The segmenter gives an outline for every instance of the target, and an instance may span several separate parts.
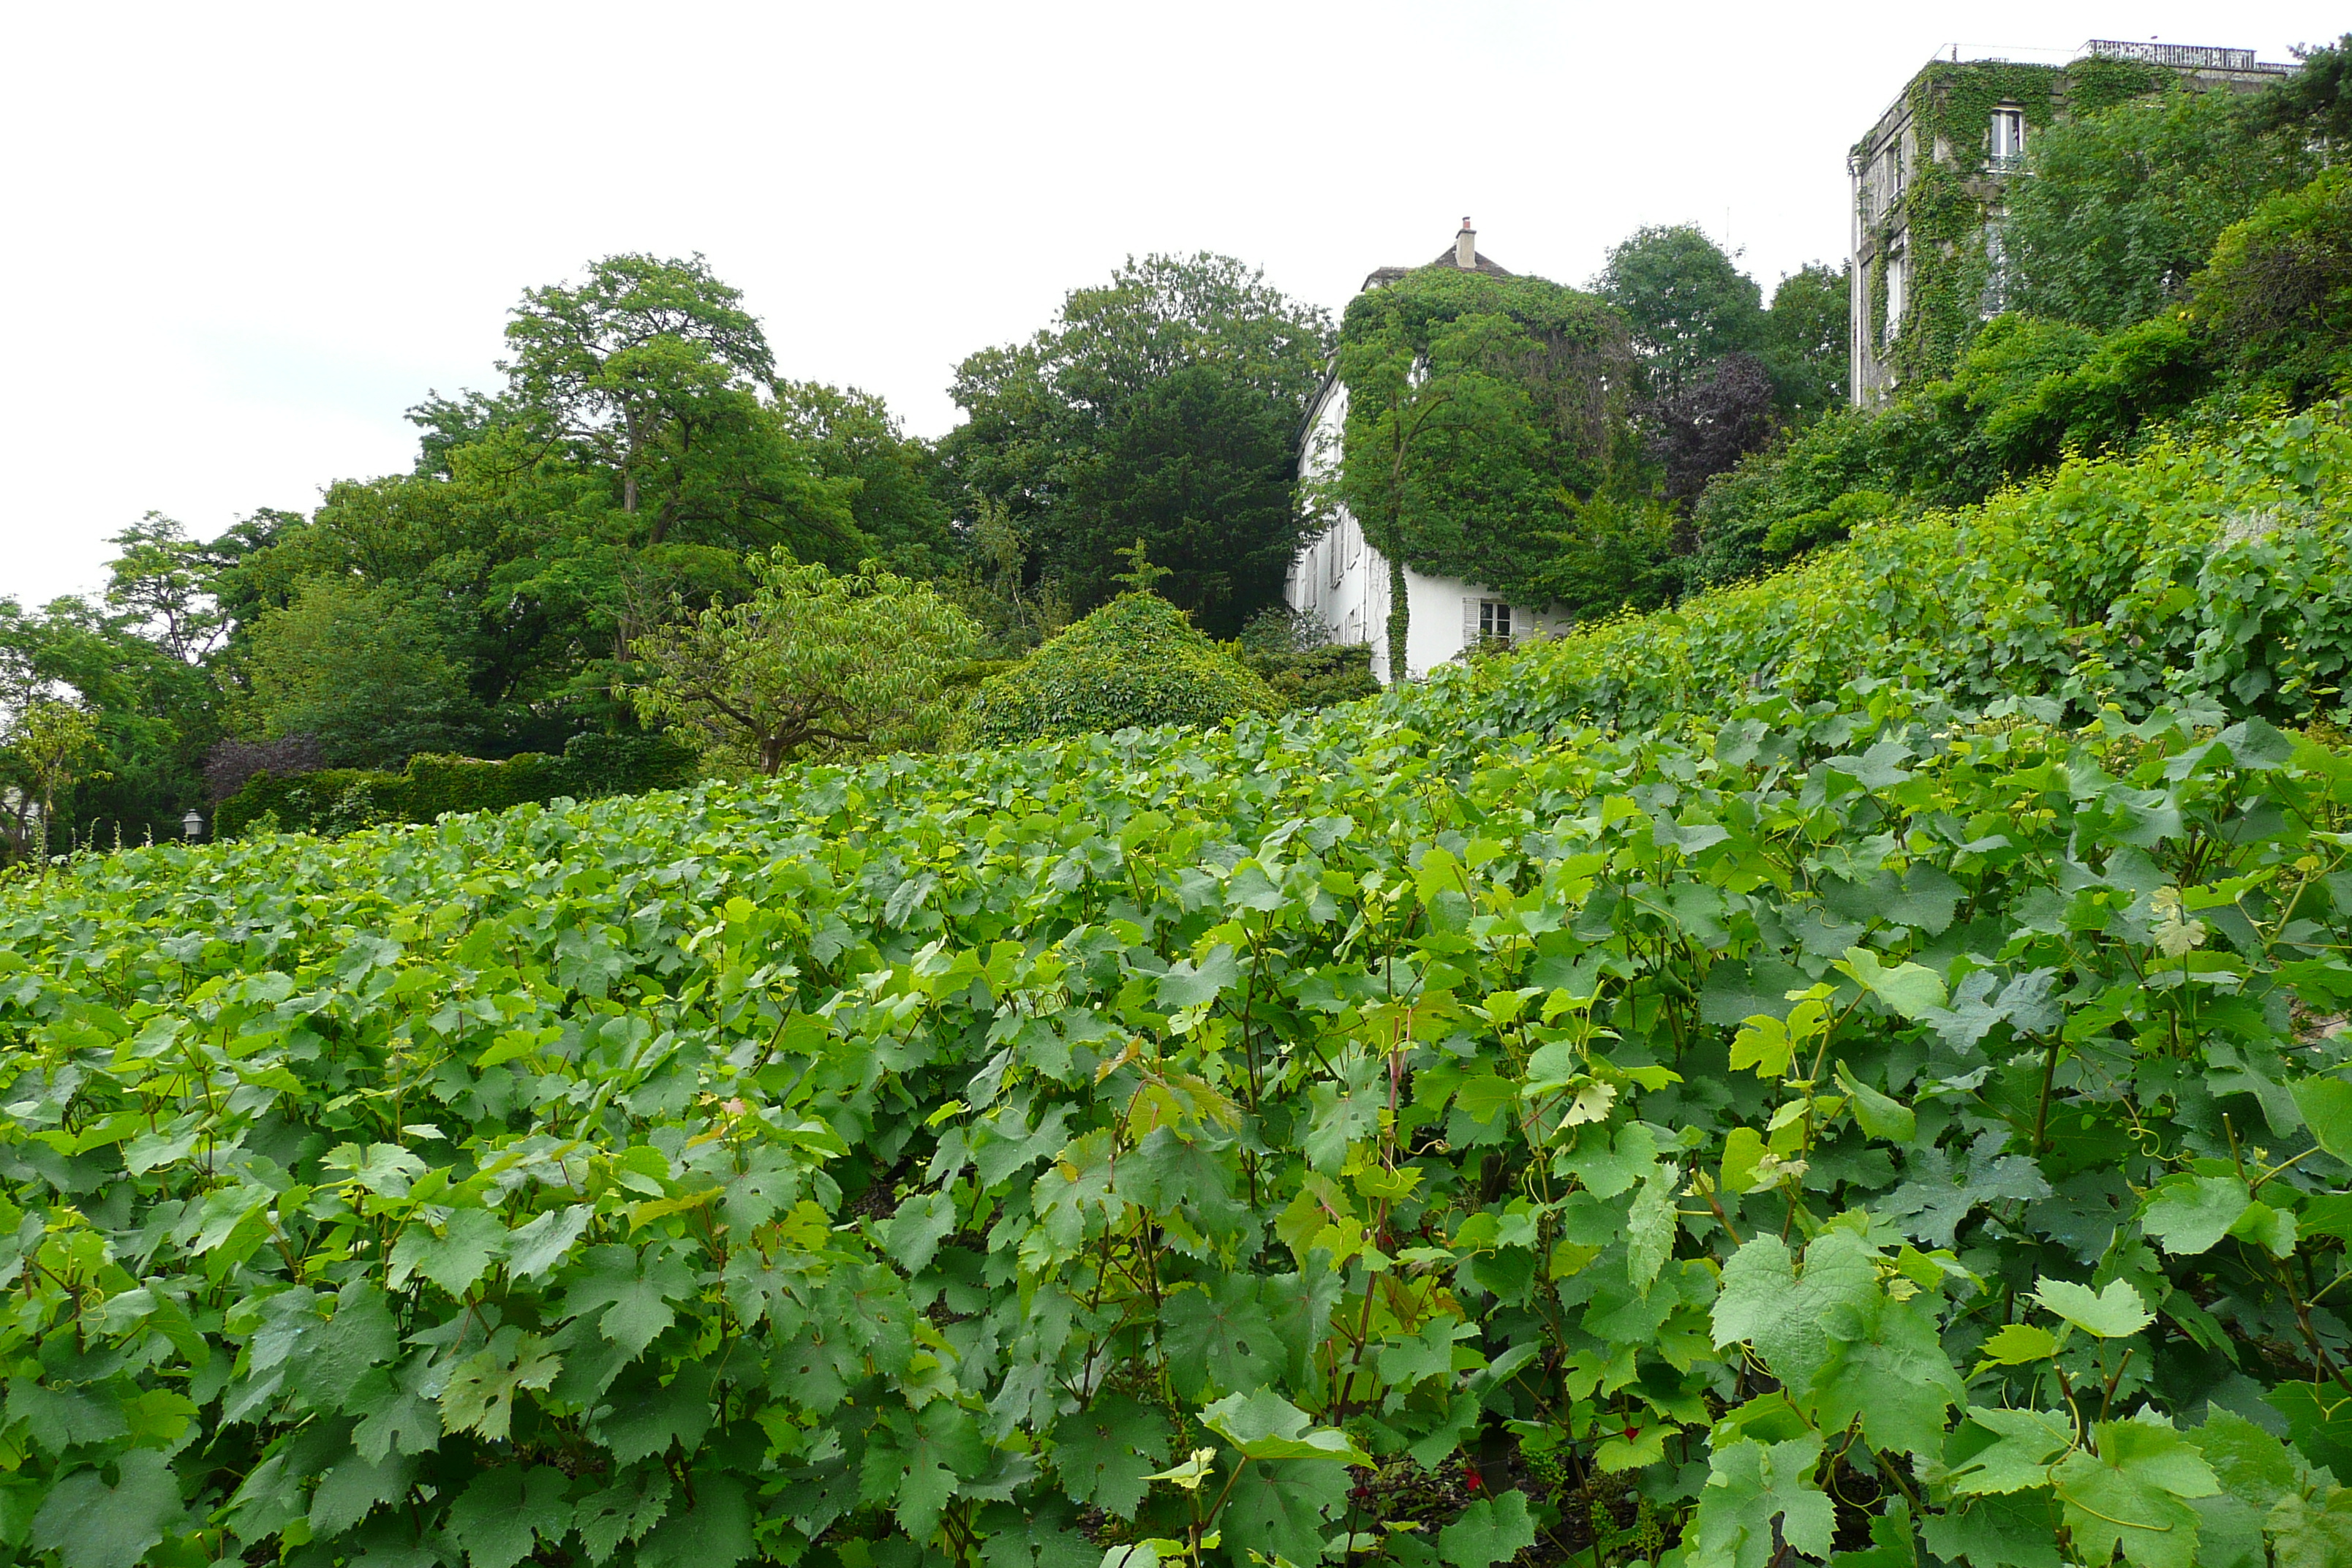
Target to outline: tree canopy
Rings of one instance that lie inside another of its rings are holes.
[[[1129,260],[1104,285],[1070,291],[1054,322],[1026,342],[981,351],[960,363],[950,392],[968,420],[941,442],[942,463],[971,510],[992,502],[1020,536],[1023,579],[1034,587],[1051,584],[1081,613],[1116,593],[1117,552],[1139,538],[1171,575],[1161,591],[1216,635],[1230,636],[1276,597],[1303,527],[1295,485],[1297,426],[1323,376],[1331,328],[1325,312],[1286,297],[1238,259],[1205,254]]]

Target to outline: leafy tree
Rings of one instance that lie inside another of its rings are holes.
[[[756,587],[741,603],[716,605],[635,640],[634,649],[646,672],[628,692],[644,720],[681,725],[720,766],[749,766],[772,776],[789,760],[929,745],[944,730],[950,715],[942,698],[951,679],[971,652],[979,628],[929,587],[877,569],[839,575],[818,564],[800,564],[781,550],[749,562]]]
[[[2009,298],[2013,309],[2104,331],[2147,320],[2179,303],[2222,231],[2274,193],[2302,185],[2315,172],[2315,154],[2305,137],[2266,132],[2267,96],[2192,91],[2175,86],[2042,131],[2029,149],[2031,177],[2012,182],[2000,233],[2014,277]]]
[[[78,705],[65,700],[43,700],[30,702],[18,711],[0,740],[0,770],[17,783],[5,819],[12,858],[41,852],[58,821],[58,799],[79,783],[105,776],[97,764],[104,752],[95,717]],[[33,819],[32,806],[39,805],[37,821]]]
[[[918,578],[945,575],[962,555],[953,532],[951,511],[940,496],[936,453],[929,443],[905,435],[900,423],[880,397],[851,388],[846,391],[820,384],[777,381],[773,389],[779,417],[785,433],[805,445],[817,472],[828,480],[854,483],[846,501],[854,528],[883,565]]]
[[[2221,235],[2207,268],[2193,279],[2193,314],[2208,327],[2242,383],[2305,399],[2329,386],[2352,362],[2352,172],[2340,167],[2326,171],[2306,187],[2274,196]]]
[[[2347,93],[2347,79],[2352,79],[2352,33],[2345,34],[2336,43],[2316,47],[2297,47],[2294,50],[2302,68],[2266,89],[2256,110],[2256,122],[2261,128],[2309,138],[2322,138],[2338,147],[2352,143],[2352,94]]]
[[[1772,379],[1778,404],[1784,416],[1796,423],[1809,420],[1846,404],[1850,388],[1850,306],[1847,265],[1842,261],[1835,267],[1815,262],[1782,278],[1773,293],[1757,350]]]
[[[1713,240],[1693,225],[1645,226],[1612,249],[1594,289],[1622,315],[1654,396],[1675,396],[1726,353],[1757,348],[1766,333],[1760,289]]]
[[[1294,487],[1297,428],[1324,374],[1330,324],[1321,310],[1289,300],[1235,258],[1207,255],[1130,259],[1105,286],[1071,291],[1053,324],[1024,343],[981,351],[961,363],[951,393],[969,418],[940,445],[949,476],[969,497],[1003,506],[1027,544],[1024,577],[1034,588],[1054,583],[1079,611],[1103,603],[1117,591],[1117,552],[1141,535],[1152,557],[1173,573],[1164,592],[1219,635],[1230,635],[1277,596],[1304,521]]]
[[[314,735],[333,764],[373,766],[396,762],[418,752],[460,749],[479,720],[446,630],[421,605],[394,589],[351,578],[315,577],[304,581],[289,606],[268,613],[256,629],[249,666],[248,722],[265,736]]]
[[[1468,578],[1516,597],[1549,601],[1549,553],[1570,509],[1628,467],[1624,403],[1632,360],[1619,319],[1601,300],[1538,278],[1502,279],[1436,266],[1358,296],[1348,307],[1338,366],[1349,399],[1333,498],[1347,506],[1390,563],[1389,663],[1393,677],[1402,677],[1410,621],[1404,568]]]
[[[1736,351],[1717,360],[1703,375],[1688,380],[1681,391],[1652,401],[1642,410],[1650,455],[1664,469],[1664,495],[1668,501],[1684,506],[1699,495],[1708,479],[1769,443],[1779,427],[1773,384],[1764,363],[1753,354]]]

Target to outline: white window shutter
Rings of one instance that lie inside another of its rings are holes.
[[[1475,597],[1464,597],[1463,602],[1463,625],[1462,646],[1465,648],[1475,648],[1480,641],[1480,601]]]

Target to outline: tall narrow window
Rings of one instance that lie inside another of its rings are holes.
[[[1888,254],[1882,264],[1885,269],[1886,288],[1886,302],[1882,341],[1890,345],[1899,334],[1906,300],[1906,258],[1900,249]]]
[[[1989,137],[1990,168],[1996,171],[2010,171],[2021,166],[2023,158],[2026,126],[2021,106],[2005,103],[1992,110]]]

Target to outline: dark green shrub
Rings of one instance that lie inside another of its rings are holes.
[[[1215,725],[1248,713],[1278,714],[1285,705],[1260,678],[1199,632],[1176,607],[1153,595],[1129,592],[1065,630],[1025,662],[982,683],[966,725],[982,742],[1004,742],[1156,724]]]
[[[527,752],[499,762],[438,754],[413,755],[400,773],[349,769],[320,770],[280,777],[259,772],[219,807],[213,828],[216,837],[234,837],[268,816],[280,830],[341,833],[385,821],[432,822],[444,814],[498,810],[564,797],[583,799],[678,786],[694,777],[694,753],[666,736],[584,734],[572,738],[562,758]]]
[[[2327,170],[2307,186],[2274,197],[2221,235],[2208,268],[2194,279],[2194,313],[2208,324],[2241,381],[2300,400],[2324,392],[2352,360],[2352,169]]]
[[[1294,710],[1318,709],[1376,695],[1381,688],[1370,670],[1370,644],[1327,644],[1310,648],[1277,653],[1243,653],[1242,661],[1287,707]]]

